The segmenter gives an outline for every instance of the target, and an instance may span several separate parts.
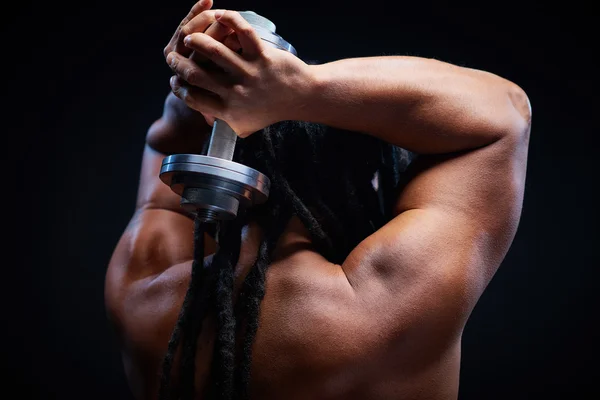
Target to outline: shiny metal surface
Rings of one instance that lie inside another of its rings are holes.
[[[159,176],[162,182],[166,184],[176,193],[182,197],[181,206],[188,211],[204,216],[206,222],[213,222],[217,220],[235,218],[240,207],[250,207],[254,205],[264,203],[268,198],[270,186],[270,180],[263,174],[253,169],[238,163],[213,157],[189,154],[180,154],[164,157]]]

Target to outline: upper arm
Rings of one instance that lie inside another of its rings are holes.
[[[123,339],[134,338],[139,342],[149,342],[162,343],[154,334],[156,330],[144,326],[161,317],[167,318],[178,313],[174,309],[177,304],[181,305],[182,295],[186,289],[193,257],[194,235],[194,225],[192,217],[180,207],[180,197],[159,179],[160,166],[165,155],[146,144],[144,149],[135,212],[122,234],[114,250],[107,269],[105,283],[105,301],[109,317]],[[215,251],[216,243],[209,235],[205,234],[205,255],[209,256]],[[173,320],[163,325],[172,326]],[[162,325],[156,322],[153,326]]]
[[[158,178],[164,155],[175,153],[202,153],[211,129],[200,113],[190,109],[171,93],[166,98],[163,114],[149,129],[143,154],[135,211],[114,249],[106,274],[105,285],[105,304],[108,316],[120,340],[128,379],[140,398],[145,398],[143,393],[156,393],[156,374],[181,307],[189,282],[193,260],[194,230],[193,216],[180,207],[180,197]],[[204,236],[206,264],[217,247],[215,241],[208,231]]]
[[[390,222],[362,242],[349,256],[342,266],[357,295],[362,297],[367,308],[373,307],[373,315],[388,314],[397,326],[411,326],[417,319],[425,330],[446,322],[457,330],[461,330],[472,309],[509,249],[519,222],[523,197],[529,132],[528,128],[524,133],[507,135],[489,145],[460,153],[420,156],[407,170],[407,182],[397,200],[395,209],[396,215]]]
[[[120,340],[127,375],[133,389],[143,392],[152,393],[157,390],[155,377],[177,318],[190,279],[194,240],[194,222],[179,206],[180,198],[159,180],[159,170],[164,155],[146,146],[143,157],[136,210],[114,249],[106,274],[105,285],[105,303],[109,319]],[[205,233],[205,255],[209,257],[215,250],[216,245],[213,239]]]

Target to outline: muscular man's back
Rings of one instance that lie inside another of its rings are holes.
[[[383,309],[368,311],[358,298],[340,266],[330,263],[312,249],[308,233],[295,217],[283,235],[277,250],[279,255],[267,271],[266,294],[261,307],[260,327],[253,348],[252,382],[253,398],[268,399],[387,399],[402,398],[451,399],[455,397],[458,384],[459,356],[459,341],[454,324],[441,323],[436,332],[425,335],[418,324],[396,320]],[[144,387],[145,397],[158,392],[156,376],[189,282],[191,262],[183,262],[158,275],[136,281],[124,294],[131,305],[129,319],[135,319],[134,332],[128,332],[132,347],[125,355],[129,376],[135,383]],[[215,334],[214,315],[210,315],[201,335],[197,360],[197,393],[201,394],[208,379]],[[250,255],[258,251],[257,227],[248,227],[249,237],[242,245],[243,251]],[[236,267],[238,287],[253,262],[248,255]],[[397,301],[409,303],[414,284],[407,284],[402,286],[406,293],[398,292]],[[163,211],[148,211],[146,217],[161,220],[157,214]]]
[[[261,305],[260,326],[253,346],[251,398],[270,399],[367,399],[448,399],[457,398],[461,333],[468,316],[508,249],[517,225],[522,200],[527,148],[527,135],[510,135],[482,148],[463,153],[423,156],[412,164],[395,207],[395,218],[356,247],[341,265],[330,263],[313,249],[307,229],[294,216],[277,244],[274,259],[267,272],[266,295]],[[163,155],[147,147],[145,151],[137,212],[118,245],[107,275],[107,305],[124,341],[124,359],[129,380],[140,398],[154,398],[158,389],[157,372],[188,286],[191,262],[193,221],[179,209],[178,198],[156,178]],[[201,394],[209,377],[215,330],[211,314],[200,336],[197,356],[196,391]],[[244,227],[240,258],[236,270],[236,294],[244,277],[256,258],[262,233],[256,224]],[[214,250],[214,243],[206,241],[207,254]]]

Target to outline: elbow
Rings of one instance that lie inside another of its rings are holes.
[[[496,76],[487,80],[481,87],[485,89],[474,105],[467,108],[473,111],[470,116],[471,122],[466,130],[475,143],[474,147],[490,145],[498,141],[510,140],[527,144],[530,132],[532,116],[531,104],[527,95],[523,89],[514,83],[502,78]]]
[[[511,82],[507,82],[503,91],[504,107],[501,108],[505,110],[502,120],[499,122],[496,137],[499,139],[507,137],[515,138],[521,141],[528,138],[530,133],[531,128],[532,112],[530,100],[524,90],[517,85]]]
[[[163,113],[161,117],[155,121],[149,128],[146,135],[146,144],[155,150],[167,154],[171,153],[169,147],[170,138],[174,136],[173,127],[173,112],[176,108],[178,99],[171,93],[169,93],[165,100],[163,108]]]
[[[459,92],[461,97],[446,97],[441,99],[445,105],[451,105],[444,114],[443,123],[438,131],[441,137],[457,139],[449,146],[451,151],[470,150],[485,147],[500,141],[508,140],[512,142],[528,143],[532,117],[531,104],[525,91],[515,84],[501,77],[486,75],[486,79],[477,81],[476,86],[469,80],[469,88],[462,92],[463,86]]]
[[[209,136],[212,129],[201,114],[188,108],[182,101],[170,93],[165,100],[163,112],[162,116],[151,125],[146,136],[146,144],[154,150],[164,154],[185,153],[197,153],[199,154],[203,152],[206,140]]]
[[[170,128],[171,128],[163,116],[152,124],[148,130],[146,136],[146,144],[151,148],[156,151],[166,154],[170,153],[168,143],[169,145]]]

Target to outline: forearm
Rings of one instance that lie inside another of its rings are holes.
[[[340,128],[367,133],[417,153],[445,153],[476,148],[491,143],[505,135],[525,131],[529,123],[529,104],[526,96],[520,88],[508,81],[490,73],[456,66],[435,60],[412,57],[372,57],[347,59],[310,67],[309,95],[302,99],[303,104],[297,108],[297,119],[306,120]]]

